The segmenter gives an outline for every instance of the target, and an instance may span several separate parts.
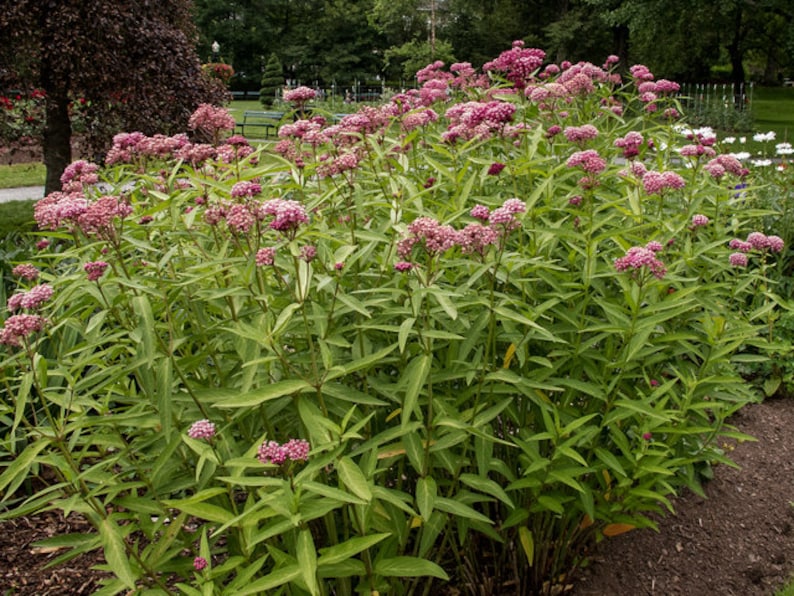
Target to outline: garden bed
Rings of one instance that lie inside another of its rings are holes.
[[[794,427],[794,400],[776,399],[744,408],[733,420],[741,430],[757,438],[758,442],[745,442],[730,448],[732,458],[742,467],[738,470],[723,466],[716,467],[714,479],[705,486],[707,500],[689,492],[675,501],[676,515],[660,520],[660,533],[649,530],[631,532],[602,542],[592,556],[592,565],[580,574],[572,587],[572,593],[578,596],[602,596],[608,594],[655,594],[696,596],[716,594],[752,596],[768,595],[787,582],[794,569],[794,511],[790,503],[794,490],[794,446],[788,438],[788,429]],[[50,569],[45,566],[63,551],[37,548],[34,542],[59,534],[90,531],[88,524],[74,513],[67,518],[52,512],[0,523],[0,565],[4,570],[0,578],[4,587],[14,589],[16,595],[90,594],[98,588],[106,573],[90,568],[103,563],[101,552],[88,553],[66,564]],[[460,593],[452,586],[448,593]]]

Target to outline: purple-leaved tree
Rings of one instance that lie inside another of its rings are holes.
[[[87,147],[98,156],[108,148],[114,134],[123,130],[138,130],[146,134],[169,133],[184,130],[191,112],[202,102],[219,103],[226,100],[226,91],[202,75],[195,44],[196,33],[191,17],[192,2],[188,0],[0,0],[0,90],[39,88],[47,95],[42,139],[44,162],[47,168],[46,193],[59,189],[61,173],[71,160],[71,141],[73,133],[72,102],[81,102],[82,129]]]

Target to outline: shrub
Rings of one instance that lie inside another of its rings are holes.
[[[264,107],[268,108],[272,107],[277,97],[278,92],[281,90],[285,82],[282,65],[276,54],[272,53],[267,61],[261,82],[260,97],[260,102]]]
[[[3,447],[10,460],[0,478],[11,516],[51,507],[81,511],[99,534],[68,538],[74,554],[100,545],[116,578],[106,592],[149,586],[167,593],[426,593],[437,582],[453,580],[461,589],[542,593],[567,580],[595,541],[653,523],[647,514],[671,508],[668,497],[686,485],[695,491],[712,462],[727,462],[717,438],[737,435],[724,420],[753,397],[736,370],[736,351],[756,340],[769,297],[758,290],[783,246],[775,235],[759,231],[761,212],[747,208],[734,188],[749,174],[734,157],[715,154],[712,139],[681,128],[667,81],[648,91],[654,75],[637,66],[628,82],[593,64],[543,66],[543,52],[516,45],[488,66],[493,83],[466,64],[432,65],[419,74],[422,88],[327,125],[321,116],[284,125],[274,152],[254,151],[238,136],[213,145],[193,145],[184,137],[117,136],[97,189],[92,166],[77,164],[64,177],[69,192],[51,194],[35,207],[40,232],[69,245],[40,257],[49,264],[35,281],[22,279],[0,337],[6,348],[0,380],[10,400],[0,413],[6,425]],[[34,495],[18,494],[24,479],[50,469],[58,480]]]

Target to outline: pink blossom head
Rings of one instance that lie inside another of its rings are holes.
[[[708,225],[710,221],[708,217],[702,214],[695,214],[692,218],[691,223],[691,227],[694,228],[706,226]]]
[[[765,250],[768,246],[768,237],[764,234],[760,232],[753,232],[747,235],[747,242],[751,245],[753,249],[758,250]]]
[[[233,131],[235,127],[235,121],[233,117],[226,108],[214,106],[210,104],[205,103],[199,105],[188,121],[188,129],[201,131],[211,136],[215,136],[222,131]]]
[[[476,219],[484,221],[488,220],[490,214],[490,210],[486,206],[478,204],[470,210],[470,215]]]
[[[740,252],[734,252],[729,257],[729,262],[732,267],[742,268],[748,266],[748,257],[746,253]]]
[[[32,334],[42,330],[46,324],[46,320],[39,315],[23,313],[10,316],[5,322],[3,327],[0,330],[0,345],[6,345],[12,347],[20,347],[23,340],[27,339]]]
[[[580,167],[586,172],[590,174],[597,174],[606,169],[606,160],[600,156],[596,150],[591,150],[579,151],[570,156],[566,163],[567,167]]]
[[[501,173],[502,170],[506,167],[504,163],[498,162],[493,162],[489,167],[487,174],[490,176],[496,176]]]
[[[12,271],[12,275],[30,281],[37,279],[40,274],[40,270],[33,265],[29,263],[24,263],[14,267]]]
[[[531,80],[535,73],[542,65],[545,58],[545,52],[541,50],[524,48],[525,43],[521,40],[515,40],[511,49],[503,52],[494,60],[483,64],[482,68],[483,72],[501,72],[507,80],[511,82],[515,88],[523,90]]]
[[[277,442],[272,440],[266,441],[259,447],[257,455],[258,460],[265,464],[270,463],[280,465],[288,461],[307,461],[310,446],[307,441],[300,439],[291,439],[282,446]]]
[[[394,269],[399,272],[404,272],[409,271],[415,266],[411,263],[406,261],[399,261],[394,264]]]
[[[663,278],[666,273],[666,267],[656,256],[654,251],[646,247],[634,246],[627,251],[625,256],[619,258],[614,261],[614,265],[617,271],[621,272],[629,270],[641,270],[645,269],[658,278]]]
[[[187,433],[190,438],[195,439],[202,439],[207,440],[213,438],[216,432],[216,428],[214,424],[208,420],[204,419],[197,421],[192,424]]]
[[[231,194],[232,198],[241,198],[257,196],[261,192],[262,188],[259,183],[251,181],[242,181],[234,184],[231,190]]]
[[[284,92],[283,97],[285,101],[299,105],[302,105],[315,98],[317,94],[315,90],[305,86],[301,86]]]
[[[53,296],[54,292],[53,288],[48,284],[40,284],[27,291],[14,294],[7,300],[7,308],[11,313],[19,309],[24,309],[30,311],[39,310],[43,304],[49,300]]]
[[[567,140],[574,143],[582,144],[597,137],[599,133],[598,129],[591,124],[586,124],[581,126],[571,126],[564,129],[563,133]]]
[[[199,556],[195,557],[192,565],[196,571],[201,571],[206,568],[208,564],[207,560],[204,557]]]
[[[256,254],[255,259],[256,264],[258,267],[271,266],[274,264],[275,260],[276,249],[272,247],[265,247],[259,249]]]
[[[270,228],[277,231],[289,233],[294,231],[301,225],[308,222],[308,217],[304,207],[298,202],[293,200],[277,199],[271,199],[262,204],[259,211],[262,216],[270,216],[273,218],[270,224]]]
[[[60,178],[63,191],[68,192],[78,191],[82,190],[84,186],[89,186],[98,182],[98,177],[97,173],[100,167],[97,164],[88,162],[84,160],[78,160],[67,166]]]
[[[109,265],[107,262],[101,261],[96,261],[94,262],[89,262],[84,264],[84,270],[87,275],[87,279],[90,281],[95,281],[102,277],[102,276]]]
[[[784,248],[784,240],[780,237],[776,235],[771,235],[767,237],[767,245],[771,252],[778,253],[782,252]]]

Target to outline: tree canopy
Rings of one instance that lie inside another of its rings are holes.
[[[46,118],[43,143],[47,168],[47,192],[58,189],[60,173],[71,160],[70,140],[72,131],[70,103],[78,100],[89,108],[84,109],[86,141],[94,152],[103,152],[115,131],[138,130],[146,134],[167,133],[185,129],[190,114],[203,101],[221,100],[223,92],[201,75],[200,61],[195,49],[197,38],[189,0],[127,0],[116,2],[105,0],[2,0],[0,11],[0,64],[8,65],[0,73],[0,87],[22,89],[37,88],[46,94]]]
[[[660,76],[701,82],[717,75],[735,79],[750,77],[768,82],[794,74],[794,8],[789,0],[344,0],[196,0],[196,20],[204,53],[215,38],[221,43],[223,56],[242,74],[237,83],[257,89],[267,58],[274,52],[285,67],[283,77],[305,84],[340,85],[383,78],[393,84],[403,80],[409,55],[466,61],[479,66],[518,39],[545,50],[552,59],[601,63],[608,54],[617,54],[624,63],[643,63]],[[246,83],[247,72],[253,79]]]

